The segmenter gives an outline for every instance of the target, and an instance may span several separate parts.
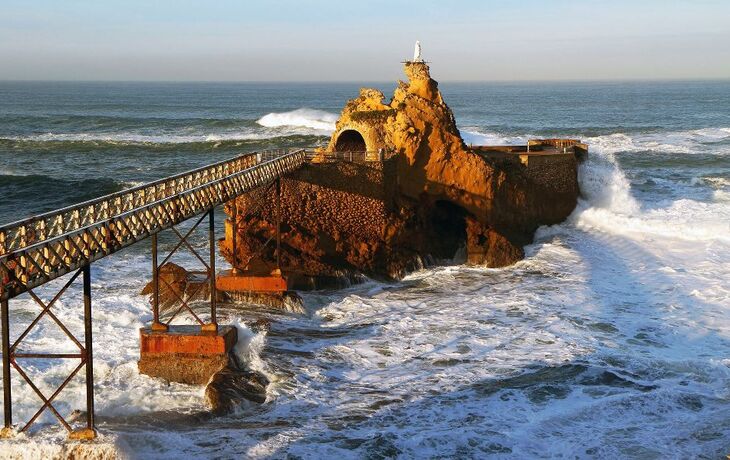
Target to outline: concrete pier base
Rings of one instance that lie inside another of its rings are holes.
[[[140,358],[138,365],[140,373],[174,382],[193,384],[206,384],[211,376],[227,365],[229,358],[228,354],[237,341],[237,330],[232,326],[220,326],[216,332],[203,331],[197,326],[171,326],[167,331],[156,331],[148,327],[140,328]]]

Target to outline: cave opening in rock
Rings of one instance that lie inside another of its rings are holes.
[[[444,262],[463,263],[466,259],[466,251],[467,231],[466,222],[467,212],[459,206],[449,201],[439,200],[435,202],[430,215],[430,234],[433,256]]]
[[[357,130],[344,130],[338,137],[335,146],[335,151],[348,152],[366,152],[366,144],[362,135]]]

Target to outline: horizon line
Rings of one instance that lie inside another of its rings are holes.
[[[310,84],[351,84],[356,83],[397,84],[398,79],[394,80],[177,80],[155,79],[130,79],[126,80],[104,79],[6,79],[0,78],[0,83],[155,83],[178,84]],[[463,79],[451,79],[435,80],[439,83],[497,83],[501,84],[510,83],[619,83],[642,82],[715,82],[730,81],[730,76],[724,77],[645,77],[610,78],[582,79],[516,79],[512,80],[500,79],[491,80]]]

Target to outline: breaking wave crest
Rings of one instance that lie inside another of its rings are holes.
[[[706,146],[725,142],[730,140],[730,128],[722,127],[718,128],[707,128],[683,131],[627,134],[622,132],[605,135],[583,138],[584,141],[590,144],[592,148],[597,149],[604,153],[631,153],[646,152],[688,154],[703,153]],[[730,153],[730,149],[723,149],[715,149],[715,153]]]
[[[177,134],[149,134],[123,133],[49,133],[21,136],[0,136],[0,141],[46,143],[88,143],[120,145],[141,145],[145,146],[157,144],[203,144],[229,142],[255,141],[286,137],[293,135],[305,135],[309,133],[275,132],[255,132],[241,132],[206,134],[183,135]]]
[[[508,136],[495,132],[485,132],[473,127],[467,127],[460,130],[460,134],[462,138],[467,145],[508,145],[525,144],[530,137],[524,135],[512,136]]]
[[[570,133],[563,130],[559,136],[580,139],[589,144],[592,151],[597,149],[606,154],[647,152],[654,153],[690,154],[703,153],[709,145],[713,149],[713,153],[730,154],[730,146],[723,148],[722,144],[730,142],[730,127],[716,127],[690,130],[665,132],[636,132],[632,133],[618,132],[599,135],[587,135],[583,133]],[[477,127],[463,127],[460,131],[462,137],[467,145],[508,145],[525,144],[529,138],[555,137],[554,131],[538,131],[530,133],[505,134],[495,131],[481,129]]]
[[[328,112],[320,110],[305,108],[301,108],[291,111],[278,113],[273,112],[263,116],[257,122],[259,125],[270,128],[289,127],[310,128],[323,133],[330,133],[334,131],[338,115]]]

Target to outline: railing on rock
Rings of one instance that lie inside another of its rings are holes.
[[[536,147],[540,148],[546,146],[552,147],[558,150],[566,151],[566,149],[573,148],[577,150],[582,150],[587,151],[587,145],[576,139],[547,138],[549,139],[530,139],[527,143],[527,151],[529,152]]]
[[[384,150],[374,151],[321,151],[309,150],[307,153],[307,157],[309,161],[319,162],[330,161],[370,162],[382,161],[390,158],[393,156],[392,152]]]

